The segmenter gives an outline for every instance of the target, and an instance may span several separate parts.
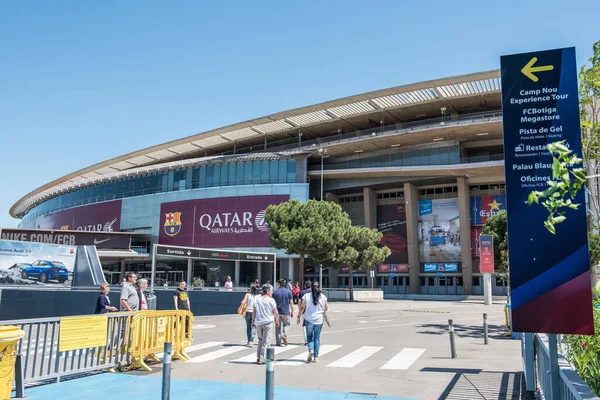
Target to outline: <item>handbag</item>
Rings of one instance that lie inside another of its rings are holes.
[[[323,307],[319,301],[319,304],[323,310],[323,316],[324,320],[328,327],[331,327],[331,325],[326,312],[324,308],[324,305]]]
[[[247,309],[247,296],[248,296],[247,294],[243,301],[240,305],[237,312],[240,316],[245,317],[245,316]]]

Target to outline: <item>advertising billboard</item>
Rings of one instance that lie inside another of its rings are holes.
[[[406,216],[405,205],[401,204],[377,205],[377,214],[378,230],[383,233],[381,244],[386,246],[391,250],[391,254],[386,260],[387,263],[408,263],[407,238]]]
[[[98,249],[103,249],[126,250],[130,249],[131,235],[126,233],[106,232],[80,231],[52,230],[40,230],[4,228],[0,230],[0,239],[16,241],[44,243],[75,246],[80,245],[94,245]]]
[[[29,284],[55,286],[71,286],[77,251],[76,246],[47,244],[28,242],[23,242],[0,240],[0,283],[24,285]]]
[[[483,227],[479,226],[471,226],[471,246],[472,258],[476,258],[479,257],[480,253],[480,243],[479,238],[483,231]]]
[[[21,228],[32,229],[69,230],[103,232],[118,232],[120,228],[122,201],[116,200],[107,202],[73,208],[38,217],[28,221],[23,221],[20,226]]]
[[[580,206],[575,209],[561,207],[558,213],[553,215],[541,204],[528,205],[527,200],[532,191],[544,191],[557,184],[552,174],[557,162],[547,150],[547,144],[560,142],[577,157],[582,157],[577,71],[575,47],[501,56],[501,70],[503,113],[504,166],[505,172],[511,293],[513,331],[558,334],[594,334],[593,306],[590,279],[590,264],[587,231],[585,188],[565,198]],[[545,221],[560,217],[565,220],[554,225],[554,232],[548,231]],[[582,165],[569,166],[570,173],[557,181],[573,179],[572,170]]]
[[[493,235],[481,235],[480,238],[481,258],[480,261],[480,273],[494,273],[494,260]]]
[[[473,225],[484,225],[488,219],[495,215],[502,210],[506,210],[506,200],[504,195],[484,195],[480,196],[470,196],[471,223]]]
[[[450,199],[420,200],[419,205],[418,230],[418,236],[420,248],[420,258],[421,262],[429,263],[442,262],[461,262],[460,229],[458,202],[457,198]]]
[[[269,205],[282,203],[289,200],[289,195],[267,195],[263,196],[230,197],[192,200],[164,203],[161,206],[159,243],[168,245],[210,248],[262,247],[271,247],[269,240],[269,230],[264,217],[264,212]]]

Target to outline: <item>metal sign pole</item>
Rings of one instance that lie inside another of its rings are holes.
[[[277,288],[276,287],[276,284],[277,280],[276,275],[277,263],[277,259],[276,255],[274,255],[273,268],[273,287]]]
[[[155,244],[153,245],[152,256],[151,273],[150,288],[150,292],[153,293],[154,291],[154,285],[156,270],[156,261],[157,245]]]

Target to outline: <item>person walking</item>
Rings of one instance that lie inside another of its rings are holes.
[[[148,286],[148,282],[147,279],[141,279],[137,281],[137,290],[138,296],[140,300],[139,305],[139,310],[149,310],[147,300],[145,293],[145,289],[146,290]]]
[[[95,314],[101,314],[108,313],[108,311],[117,311],[116,307],[110,305],[110,300],[108,296],[110,289],[109,284],[102,284],[100,287],[101,293],[98,297],[96,303]]]
[[[300,312],[305,312],[306,335],[308,344],[308,352],[307,363],[314,361],[315,363],[319,361],[320,339],[321,332],[324,320],[324,314],[328,309],[327,297],[323,293],[322,295],[318,282],[312,282],[311,292],[304,295],[301,304]],[[297,321],[298,326],[300,323],[300,315]]]
[[[121,307],[120,308],[121,311],[135,311],[139,310],[139,305],[140,301],[137,290],[134,286],[136,284],[137,278],[136,273],[128,273],[126,277],[126,282],[123,283],[121,291],[120,302]]]
[[[298,318],[302,317],[302,313],[300,312],[303,296],[311,291],[311,281],[307,280],[304,283],[304,289],[300,291],[299,299],[298,304]],[[304,329],[306,325],[304,320],[302,320],[303,333],[304,341],[304,346],[308,345],[307,344],[306,330]]]
[[[174,300],[175,310],[182,310],[191,311],[190,302],[188,292],[186,288],[187,282],[184,280],[180,280],[179,287],[175,290],[174,295]],[[189,335],[188,333],[189,329],[189,317],[185,316],[185,333],[186,339]]]
[[[299,299],[300,295],[300,289],[299,284],[297,281],[296,283],[292,288],[292,292],[294,303],[294,304],[298,304]]]
[[[272,286],[264,284],[261,290],[262,295],[256,297],[254,307],[252,319],[252,326],[256,327],[258,339],[257,354],[257,364],[266,364],[266,351],[270,346],[271,340],[271,336],[273,329],[273,321],[277,327],[279,324],[279,317],[276,304],[272,297]]]
[[[284,279],[280,279],[277,284],[278,288],[273,292],[273,298],[277,305],[277,309],[279,316],[279,324],[276,329],[276,345],[281,347],[282,343],[286,346],[288,345],[287,332],[287,328],[291,323],[291,319],[294,315],[293,297],[291,291],[285,287],[286,284]]]
[[[228,291],[232,291],[233,285],[232,281],[230,276],[227,276],[226,283],[225,281],[224,288]]]
[[[258,293],[258,289],[256,285],[250,285],[250,293],[247,293],[241,303],[241,305],[246,305],[245,319],[246,325],[247,341],[248,339],[247,346],[252,347],[253,345],[255,329],[252,325],[252,319],[256,297]]]

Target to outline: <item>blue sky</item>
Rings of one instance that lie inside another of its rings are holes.
[[[146,147],[256,117],[358,93],[425,80],[499,68],[499,55],[576,45],[579,66],[591,56],[592,43],[600,39],[600,1],[529,0],[493,2],[477,1],[396,0],[364,1],[231,1],[217,2],[195,1],[164,2],[152,1],[25,1],[0,3],[0,161],[4,178],[0,199],[0,228],[18,225],[8,214],[9,207],[26,193],[50,181],[95,163]]]

